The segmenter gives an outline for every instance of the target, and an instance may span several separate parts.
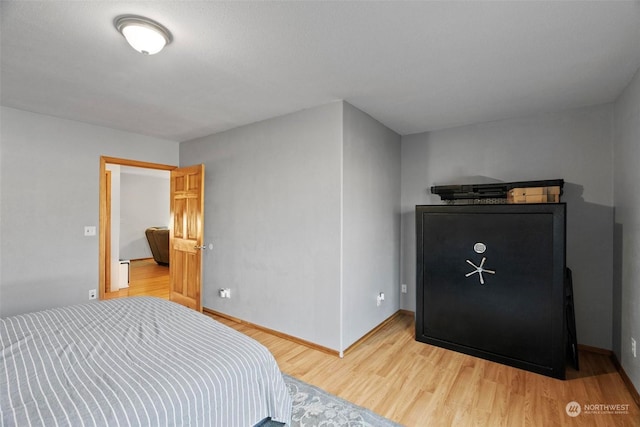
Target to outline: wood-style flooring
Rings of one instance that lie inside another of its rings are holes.
[[[589,352],[580,352],[580,372],[568,367],[567,381],[558,380],[415,341],[413,316],[404,314],[398,316],[350,352],[342,359],[271,334],[251,326],[214,316],[218,320],[254,338],[271,350],[283,372],[317,386],[406,426],[506,426],[603,426],[640,426],[640,412],[608,355]],[[622,414],[596,414],[586,409],[575,418],[567,416],[566,405],[573,401],[586,405],[619,404],[628,409]]]
[[[130,296],[153,296],[169,300],[169,267],[158,265],[151,257],[150,259],[132,260],[130,263],[130,271],[129,288],[124,288],[111,294],[109,298],[116,298]]]
[[[580,372],[568,367],[565,382],[415,341],[413,316],[401,314],[355,348],[342,359],[274,335],[249,325],[214,316],[218,320],[262,343],[273,353],[282,371],[409,427],[438,426],[542,426],[623,426],[640,427],[640,412],[608,354],[580,351]],[[168,299],[168,268],[159,266],[152,260],[132,261],[129,295],[151,295]],[[582,413],[575,417],[567,416],[566,405],[574,401],[582,405]],[[619,405],[620,413],[609,413],[601,405]]]

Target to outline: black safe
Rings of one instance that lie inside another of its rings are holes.
[[[565,309],[565,243],[566,205],[562,203],[543,204],[455,205],[416,206],[417,267],[416,340],[564,380],[567,343]]]

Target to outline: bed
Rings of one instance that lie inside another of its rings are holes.
[[[149,297],[133,297],[60,308],[0,319],[0,413],[2,426],[46,425],[85,426],[200,426],[243,427],[259,425],[267,420],[283,423],[290,422],[291,400],[279,369],[271,353],[256,341],[200,313],[165,300]]]

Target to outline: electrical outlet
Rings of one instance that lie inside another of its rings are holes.
[[[637,356],[636,349],[636,340],[633,338],[631,338],[631,351],[634,358],[638,357]]]
[[[380,306],[382,302],[383,300],[384,302],[385,297],[384,293],[380,292],[377,297],[377,306]]]
[[[231,298],[230,291],[230,289],[228,288],[222,288],[218,290],[219,294],[219,297],[222,298]]]
[[[407,285],[405,284],[401,284],[401,293],[407,293]]]
[[[89,299],[92,300],[97,298],[97,293],[96,289],[92,289],[90,290],[89,291]]]
[[[96,234],[96,227],[94,226],[85,226],[84,229],[84,236],[95,236]]]

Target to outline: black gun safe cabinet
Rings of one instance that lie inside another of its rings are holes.
[[[566,351],[565,288],[565,203],[548,203],[542,204],[465,205],[416,206],[417,269],[416,340],[564,380]]]

